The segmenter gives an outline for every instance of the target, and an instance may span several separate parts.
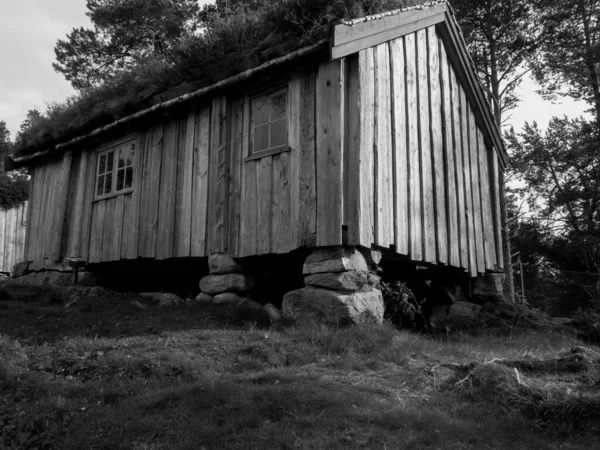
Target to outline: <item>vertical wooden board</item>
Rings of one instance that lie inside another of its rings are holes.
[[[80,252],[79,256],[85,260],[88,260],[90,247],[92,227],[92,205],[95,189],[96,167],[96,152],[88,151],[89,153],[88,157],[87,174],[88,174],[85,187],[83,212],[81,220],[81,229]]]
[[[242,212],[241,229],[240,256],[249,256],[257,254],[258,242],[258,230],[259,226],[258,217],[258,205],[257,176],[261,160],[252,160],[244,163],[243,173],[244,171],[242,194]]]
[[[16,229],[17,227],[16,247],[15,256],[16,254],[15,264],[26,260],[24,252],[25,247],[26,231],[26,220],[28,208],[27,201],[25,204],[20,206],[18,210],[17,218],[17,222]]]
[[[471,148],[470,135],[469,131],[471,124],[469,120],[469,107],[464,90],[461,88],[461,115],[462,141],[463,147],[462,151],[463,161],[463,174],[465,189],[465,209],[467,216],[466,218],[467,224],[469,263],[469,272],[472,277],[477,277],[477,258],[475,224],[474,207],[472,191],[472,178],[470,156]]]
[[[26,232],[24,246],[24,261],[30,260],[30,246],[29,242],[31,238],[31,233],[32,229],[31,227],[33,215],[33,200],[36,195],[36,189],[40,190],[38,185],[37,187],[35,179],[36,178],[35,169],[31,170],[30,168],[29,172],[30,176],[29,183],[29,189],[27,206],[26,225]]]
[[[194,139],[196,112],[195,102],[190,108],[187,119],[185,145],[185,151],[183,159],[182,204],[182,211],[179,223],[180,235],[178,253],[179,257],[186,257],[191,255],[191,240],[192,218],[192,202],[193,180]]]
[[[7,210],[1,207],[0,208],[0,271],[7,272],[5,264],[6,244],[7,215]]]
[[[5,222],[4,255],[4,271],[11,272],[12,268],[15,263],[15,250],[16,244],[15,240],[16,236],[16,208],[12,208],[5,211]]]
[[[454,170],[456,181],[456,212],[454,215],[456,219],[458,231],[458,245],[460,264],[461,268],[468,269],[469,265],[468,221],[466,220],[467,216],[467,205],[465,199],[465,185],[464,178],[462,148],[463,150],[462,133],[461,96],[455,72],[449,63],[450,80],[452,91],[452,107],[454,158],[455,166]]]
[[[187,234],[182,227],[184,226],[183,219],[186,207],[186,198],[184,192],[184,184],[188,167],[185,166],[186,158],[187,144],[186,144],[189,113],[179,119],[177,149],[175,155],[176,165],[175,172],[174,222],[173,237],[173,249],[172,256],[177,257],[189,256],[189,252],[186,256],[186,243],[185,238],[188,237],[187,246],[189,250],[189,231]],[[183,249],[180,255],[180,245]]]
[[[271,240],[272,244],[271,251],[274,253],[287,253],[290,249],[290,230],[291,226],[290,217],[291,208],[290,187],[290,173],[289,152],[284,152],[273,156],[272,162],[273,166],[272,171],[273,182],[272,189],[272,236]]]
[[[46,186],[42,202],[42,213],[40,221],[40,232],[38,238],[38,250],[36,258],[37,261],[42,262],[49,256],[48,248],[52,225],[53,205],[56,170],[55,164],[48,162],[45,168],[45,172],[44,185]]]
[[[89,246],[89,253],[88,262],[93,263],[102,262],[103,240],[103,232],[105,220],[106,202],[104,201],[93,202],[91,213],[91,226]]]
[[[44,170],[42,165],[38,165],[34,169],[33,173],[31,177],[29,197],[29,217],[27,229],[27,254],[26,259],[29,261],[34,261],[36,256],[37,244],[37,237],[39,226],[41,203],[41,199],[44,189],[43,183],[44,181]]]
[[[53,208],[54,212],[52,219],[52,233],[50,246],[49,259],[53,261],[58,261],[63,255],[60,254],[62,241],[69,190],[69,180],[71,172],[72,152],[68,151],[63,154],[62,162],[58,168],[58,172],[56,177]]]
[[[376,225],[375,244],[386,248],[394,244],[394,207],[393,174],[392,143],[391,102],[390,94],[391,90],[390,76],[391,72],[389,61],[389,45],[385,43],[375,47],[375,133],[374,145],[376,201],[375,221]]]
[[[227,235],[228,207],[229,153],[227,143],[227,106],[225,97],[218,97],[213,100],[211,119],[209,183],[209,207],[207,236],[209,252],[226,252],[228,243]]]
[[[478,153],[478,141],[477,137],[478,129],[474,114],[472,108],[469,108],[469,126],[470,148],[471,189],[473,200],[473,210],[477,263],[477,269],[479,273],[485,273],[485,253],[483,235],[481,198],[480,193],[480,185]]]
[[[316,233],[317,209],[316,170],[316,77],[314,67],[310,65],[307,73],[300,74],[299,137],[299,176],[300,180],[299,197],[299,227],[296,245],[300,246],[304,245],[306,236]]]
[[[479,128],[477,133],[478,141],[479,172],[481,194],[482,216],[483,234],[485,254],[485,268],[493,271],[496,261],[495,243],[491,201],[492,197],[490,190],[490,172],[488,169],[488,149],[486,148],[482,132]]]
[[[496,253],[497,259],[496,263],[499,269],[503,269],[504,264],[503,257],[502,227],[501,212],[500,184],[501,176],[500,172],[497,152],[494,148],[489,154],[492,185],[494,216],[494,229]]]
[[[442,103],[441,70],[439,50],[439,41],[434,27],[427,28],[428,56],[430,76],[430,121],[433,163],[433,183],[435,206],[435,238],[437,254],[437,261],[443,264],[448,264],[449,245],[448,238],[448,227],[446,209],[446,186],[447,182],[445,153],[444,152],[444,132],[442,122]]]
[[[408,169],[409,161],[407,131],[407,117],[406,78],[406,70],[404,44],[404,38],[399,38],[389,42],[390,54],[392,105],[392,131],[393,167],[394,185],[393,183],[395,228],[394,228],[396,252],[405,255],[409,254],[409,243],[408,239],[409,233],[409,213],[408,208],[409,204],[408,193]]]
[[[177,155],[179,132],[179,121],[176,119],[172,119],[165,125],[165,130],[164,143],[162,155],[161,180],[159,194],[158,230],[156,250],[156,259],[164,259],[173,257],[175,214],[176,179],[177,173]]]
[[[123,224],[124,226],[125,204],[125,197],[130,197],[130,195],[119,195],[114,199],[115,203],[115,213],[112,225],[114,236],[114,241],[111,248],[110,257],[113,262],[121,259],[121,250],[124,231]]]
[[[82,229],[82,216],[84,208],[85,192],[86,181],[88,176],[93,178],[93,174],[87,174],[89,152],[85,151],[80,151],[76,169],[75,179],[73,180],[74,190],[74,197],[72,207],[69,215],[70,219],[68,225],[67,250],[66,256],[71,257],[80,257],[80,248]]]
[[[454,127],[455,120],[452,102],[453,98],[451,78],[448,58],[442,41],[438,38],[440,65],[440,78],[442,94],[442,114],[443,144],[445,165],[446,181],[446,196],[445,200],[446,208],[446,224],[448,232],[447,239],[447,243],[449,252],[448,257],[449,264],[455,267],[461,267],[460,252],[460,243],[458,225],[457,183],[455,158]]]
[[[206,232],[208,205],[209,158],[210,114],[210,105],[200,105],[196,116],[194,136],[193,163],[193,171],[192,220],[191,245],[191,256],[205,256],[206,252]]]
[[[145,141],[150,138],[151,129],[147,129],[142,132],[138,132],[135,147],[134,161],[133,182],[133,190],[131,195],[126,196],[124,203],[123,234],[121,250],[121,259],[134,259],[138,257],[139,249],[140,219],[141,200],[145,194],[142,189],[143,166],[145,147]]]
[[[415,33],[405,36],[406,89],[407,93],[407,135],[409,162],[408,167],[409,189],[409,255],[411,260],[416,261],[423,260],[423,243],[421,181],[421,163],[419,141],[419,112],[417,59]]]
[[[423,227],[423,260],[432,263],[436,261],[435,226],[435,201],[433,185],[432,146],[430,130],[430,107],[429,86],[428,61],[427,30],[421,30],[416,33],[417,40],[418,89],[420,146],[422,211]]]
[[[149,138],[145,138],[144,148],[142,177],[142,191],[144,194],[141,200],[140,208],[139,251],[139,256],[154,258],[157,252],[159,209],[161,186],[164,182],[162,172],[163,151],[165,136],[165,128],[163,124],[158,124],[153,128]]]
[[[272,217],[272,164],[273,156],[265,156],[259,160],[256,167],[257,171],[256,177],[257,183],[257,221],[256,225],[257,229],[257,254],[267,254],[272,252],[272,248],[271,243],[273,218]]]
[[[317,180],[317,246],[342,245],[343,187],[343,123],[343,87],[344,83],[341,60],[323,62],[318,69],[316,88],[316,94]]]
[[[235,256],[239,255],[240,223],[241,218],[242,162],[244,153],[243,138],[244,125],[249,119],[244,113],[245,106],[243,98],[232,101],[231,119],[230,154],[229,158],[230,162],[229,174],[230,172],[229,193],[229,203],[228,253]]]
[[[100,253],[102,262],[112,261],[115,244],[116,240],[117,240],[116,231],[114,227],[116,215],[117,215],[116,208],[116,197],[105,200],[101,200],[99,203],[104,203],[104,220],[103,220],[101,248]]]
[[[290,202],[290,228],[285,247],[290,251],[303,245],[301,237],[300,195],[301,187],[300,183],[301,161],[301,151],[300,147],[301,137],[301,94],[303,72],[294,71],[288,85],[288,108],[287,112],[288,122],[288,144],[290,148],[289,162],[290,170],[289,180]]]
[[[135,231],[136,229],[134,215],[135,206],[133,197],[133,193],[131,194],[122,195],[123,199],[122,214],[122,220],[120,225],[122,228],[122,233],[119,253],[119,259],[131,259],[136,258],[131,256],[132,252],[133,241],[137,241]]]

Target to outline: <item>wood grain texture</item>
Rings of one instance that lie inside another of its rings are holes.
[[[344,144],[343,139],[343,91],[343,78],[342,65],[340,61],[329,61],[321,64],[318,70],[316,88],[316,99],[317,179],[317,246],[342,245],[343,186],[343,163],[342,156]]]
[[[180,190],[181,196],[177,204],[176,225],[177,223],[176,254],[179,257],[189,257],[191,253],[192,203],[194,142],[196,111],[195,104],[192,104],[185,119],[185,135],[183,139],[183,145],[180,146],[178,160],[178,193]]]
[[[102,236],[100,254],[100,261],[113,261],[115,251],[116,243],[118,240],[116,225],[116,221],[117,213],[116,209],[117,205],[117,196],[106,200],[102,200],[98,201],[104,205],[104,216],[102,230]]]
[[[414,33],[405,37],[406,77],[407,103],[407,131],[409,162],[408,166],[409,178],[409,223],[410,231],[409,236],[410,252],[409,257],[414,261],[423,261],[423,244],[421,178],[421,163],[419,139],[419,116],[418,83],[416,41]]]
[[[231,135],[230,139],[231,145],[230,161],[229,204],[229,212],[228,253],[235,256],[239,255],[239,243],[241,238],[240,234],[241,214],[242,171],[242,167],[244,154],[244,125],[250,118],[244,115],[245,109],[245,103],[243,97],[232,102],[231,117]]]
[[[265,156],[257,161],[256,167],[257,193],[257,198],[256,202],[257,210],[257,220],[256,224],[257,232],[257,254],[266,254],[271,253],[272,221],[272,160],[273,156]]]
[[[69,180],[71,172],[71,164],[73,155],[71,151],[68,151],[63,154],[62,161],[57,173],[54,188],[54,201],[51,228],[52,226],[49,252],[49,259],[53,261],[58,261],[62,255],[60,253],[62,241],[68,197]]]
[[[191,242],[191,256],[204,256],[206,253],[206,233],[208,206],[209,157],[210,110],[210,104],[199,104],[196,117],[194,137],[193,174],[192,217]]]
[[[67,248],[66,257],[80,257],[81,251],[81,243],[82,227],[85,197],[85,193],[87,177],[93,177],[93,174],[88,174],[88,160],[90,153],[89,151],[81,151],[79,155],[75,176],[73,183],[75,192],[71,211],[69,215],[70,219],[68,223],[68,231]]]
[[[35,261],[43,262],[47,254],[47,248],[49,230],[51,229],[50,225],[52,193],[54,188],[55,165],[48,161],[44,168],[44,192],[42,198],[40,219],[36,255]]]
[[[260,160],[252,160],[244,163],[243,171],[244,173],[243,177],[242,196],[241,247],[240,256],[248,256],[256,254],[258,246],[258,206],[257,202],[258,192],[257,174],[260,166]]]
[[[40,190],[39,187],[35,185],[35,169],[30,169],[29,172],[30,177],[29,182],[28,202],[26,221],[26,232],[24,246],[24,261],[31,260],[30,255],[30,245],[31,233],[32,229],[31,227],[33,215],[33,200],[36,195],[36,189]]]
[[[443,151],[445,164],[446,184],[445,200],[446,210],[447,243],[448,249],[448,260],[449,264],[455,267],[461,267],[460,256],[460,245],[458,224],[457,203],[457,192],[454,135],[454,122],[452,102],[452,97],[451,76],[449,70],[449,63],[443,42],[438,39],[440,66],[440,79],[442,103],[442,117]]]
[[[465,190],[465,208],[467,225],[469,265],[468,268],[470,274],[473,278],[477,276],[477,260],[476,239],[474,213],[474,207],[472,190],[471,157],[470,159],[471,146],[470,135],[469,108],[464,91],[461,87],[461,123],[463,167],[463,175]]]
[[[273,180],[272,193],[272,235],[271,240],[273,253],[286,253],[290,251],[291,233],[290,235],[291,226],[290,167],[290,152],[284,152],[272,157],[272,162],[273,166],[272,171]]]
[[[4,267],[10,272],[15,263],[16,255],[16,236],[17,208],[12,208],[5,211],[5,218],[4,241]]]
[[[375,158],[375,176],[376,200],[375,221],[376,225],[375,244],[382,247],[387,248],[394,243],[394,202],[393,179],[392,132],[391,101],[390,95],[391,91],[389,53],[389,45],[385,43],[375,47],[374,53],[375,67],[375,136],[373,150]]]
[[[38,164],[34,169],[31,179],[29,199],[30,205],[30,218],[28,223],[27,254],[27,260],[32,261],[36,260],[37,245],[39,230],[39,226],[41,211],[41,206],[44,189],[44,166]]]
[[[432,159],[432,145],[430,129],[430,107],[428,57],[427,30],[421,30],[416,33],[417,49],[419,120],[420,145],[422,210],[423,226],[423,260],[431,263],[436,262],[435,223],[435,206]]]
[[[302,163],[301,158],[301,105],[302,87],[304,75],[304,71],[295,70],[292,74],[291,78],[288,84],[288,107],[287,111],[288,123],[288,144],[290,149],[289,162],[290,227],[289,231],[288,242],[284,245],[289,251],[303,246],[303,237],[301,229],[301,185],[300,176]]]
[[[316,129],[316,78],[314,66],[309,66],[307,73],[300,74],[300,88],[299,157],[300,166],[299,175],[300,179],[299,202],[299,238],[298,245],[304,245],[306,236],[316,233],[317,212],[316,157],[316,141],[315,137]]]
[[[28,202],[26,202],[17,209],[16,237],[15,264],[16,264],[26,260],[24,252],[25,248],[26,232],[26,227],[28,211]],[[12,272],[12,267],[10,269]]]
[[[394,185],[395,203],[394,207],[395,225],[395,242],[396,252],[405,255],[409,255],[409,175],[408,168],[409,164],[408,141],[407,112],[406,71],[404,44],[404,37],[389,42],[392,89],[392,118],[393,130],[392,137],[394,177]]]
[[[173,257],[179,257],[179,250],[180,244],[185,247],[183,236],[186,232],[182,228],[182,217],[184,214],[184,181],[186,168],[185,162],[188,114],[181,116],[178,120],[178,138],[177,149],[175,153],[175,160],[176,166],[174,184],[174,216],[173,239]]]
[[[163,124],[158,124],[152,129],[144,143],[143,163],[142,176],[142,191],[145,193],[140,203],[139,256],[144,257],[155,258],[157,249],[158,225],[161,183],[165,181],[161,179],[164,138],[165,140]]]
[[[93,202],[91,214],[91,225],[88,262],[90,263],[101,262],[102,258],[103,240],[103,231],[105,219],[106,203],[105,201],[99,201],[94,203]]]
[[[499,269],[504,269],[503,254],[502,228],[501,211],[500,183],[501,177],[498,158],[499,158],[494,148],[494,151],[489,152],[491,176],[493,198],[494,220],[494,232],[496,252],[497,259],[496,264]]]
[[[165,259],[173,257],[174,253],[175,209],[176,184],[177,170],[177,160],[179,136],[179,121],[176,119],[171,119],[165,126],[164,144],[162,153],[161,178],[159,193],[158,232],[156,246],[156,259]]]
[[[2,271],[7,271],[8,263],[6,263],[6,247],[7,223],[7,215],[8,211],[0,207],[0,266],[2,269]]]
[[[134,259],[138,257],[139,249],[140,219],[141,200],[145,194],[142,190],[142,178],[145,147],[146,140],[150,139],[151,129],[147,129],[143,132],[138,132],[135,145],[133,183],[133,192],[124,199],[124,228],[122,240],[121,255],[121,259]]]
[[[85,188],[83,211],[81,221],[80,257],[85,260],[89,260],[89,254],[92,229],[92,219],[93,215],[92,210],[92,204],[94,196],[95,188],[96,160],[97,155],[95,151],[86,150],[88,153],[87,173],[91,175],[87,177]]]
[[[449,244],[448,239],[448,229],[446,205],[446,188],[448,181],[446,173],[446,161],[444,149],[444,132],[442,122],[442,95],[439,47],[438,38],[434,27],[427,28],[428,56],[430,76],[430,122],[433,164],[433,182],[435,209],[435,225],[437,262],[448,265]]]
[[[485,273],[485,252],[483,235],[482,216],[481,198],[480,193],[480,183],[478,157],[478,149],[477,126],[473,112],[469,107],[469,128],[470,150],[471,189],[473,200],[473,212],[476,250],[477,271],[480,273]]]
[[[454,71],[449,64],[450,81],[452,92],[452,108],[454,159],[455,163],[456,193],[456,212],[458,232],[458,245],[460,261],[460,267],[467,270],[469,266],[468,220],[467,222],[467,209],[465,197],[465,192],[462,150],[463,152],[461,102],[460,91]]]
[[[483,235],[485,254],[485,268],[488,270],[493,270],[496,263],[496,257],[494,231],[493,219],[492,198],[490,187],[490,172],[488,168],[488,150],[485,145],[481,131],[478,128],[478,149],[480,184],[482,212]]]

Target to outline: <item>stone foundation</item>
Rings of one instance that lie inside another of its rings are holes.
[[[327,323],[342,325],[354,323],[382,323],[384,313],[384,304],[381,292],[377,287],[380,278],[370,272],[366,261],[363,255],[353,247],[334,247],[315,250],[306,260],[303,269],[306,287],[288,293],[284,296],[282,308],[283,316],[287,319],[295,321],[307,319],[312,319]]]
[[[243,265],[228,255],[224,254],[215,253],[208,256],[209,274],[201,279],[199,285],[201,293],[197,296],[197,300],[203,303],[211,302],[216,305],[226,306],[236,306],[249,299],[249,294],[255,284],[253,278],[244,274]]]

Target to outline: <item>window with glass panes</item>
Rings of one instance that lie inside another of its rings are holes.
[[[96,188],[96,198],[127,192],[131,190],[133,185],[133,166],[135,150],[135,140],[130,140],[98,153],[97,165]]]
[[[251,148],[251,156],[263,153],[286,149],[288,145],[287,130],[287,90],[280,90],[272,93],[253,98],[251,103],[252,125]]]

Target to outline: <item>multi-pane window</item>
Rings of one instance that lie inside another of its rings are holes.
[[[286,149],[288,144],[287,131],[287,90],[281,90],[270,94],[257,97],[252,99],[251,109],[252,119],[251,155]]]
[[[98,154],[96,185],[96,198],[128,191],[132,189],[133,183],[133,165],[135,150],[135,140],[130,140],[103,151]]]

